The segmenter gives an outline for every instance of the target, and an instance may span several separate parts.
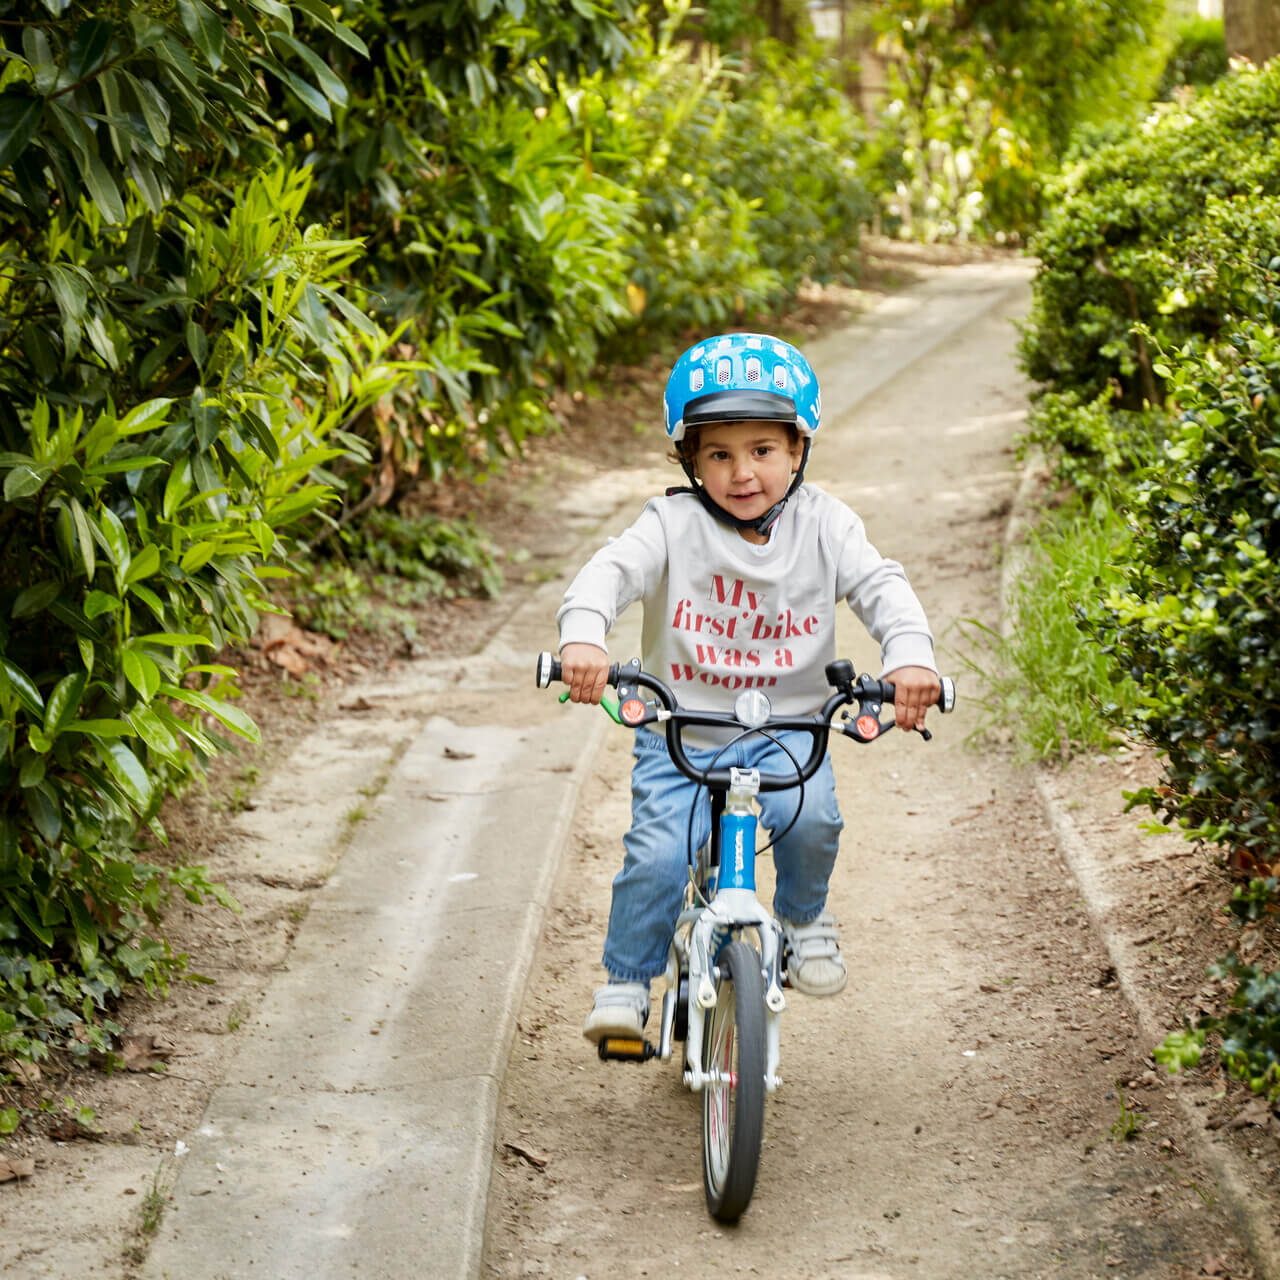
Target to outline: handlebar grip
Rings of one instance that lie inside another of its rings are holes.
[[[561,662],[549,652],[544,651],[538,655],[535,676],[537,688],[548,688],[552,682],[559,682],[563,679]],[[607,682],[610,686],[616,686],[619,674],[619,664],[614,663],[610,665]]]
[[[949,677],[940,676],[941,690],[939,695],[934,704],[944,714],[951,712],[954,708],[956,699],[955,680]],[[883,695],[883,700],[887,703],[893,703],[896,691],[894,684],[890,681],[881,681],[880,684]]]

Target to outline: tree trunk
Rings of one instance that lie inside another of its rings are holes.
[[[1274,0],[1224,0],[1223,12],[1225,43],[1230,57],[1246,57],[1259,66],[1280,52],[1280,5]]]

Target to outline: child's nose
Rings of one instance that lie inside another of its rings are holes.
[[[735,479],[748,479],[752,476],[751,463],[751,459],[747,456],[740,456],[734,460],[733,474]]]

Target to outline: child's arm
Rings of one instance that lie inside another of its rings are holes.
[[[941,691],[941,685],[938,677],[931,669],[915,666],[902,666],[886,674],[884,678],[895,685],[894,715],[896,724],[904,731],[924,727],[927,710],[936,703]]]
[[[583,643],[567,643],[560,649],[563,682],[570,687],[570,701],[599,704],[606,688],[610,662],[607,652],[593,644]]]

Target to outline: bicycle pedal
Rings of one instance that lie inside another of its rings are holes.
[[[598,1057],[604,1061],[610,1060],[636,1062],[643,1062],[656,1055],[657,1049],[645,1039],[616,1037],[604,1037],[598,1043]]]

